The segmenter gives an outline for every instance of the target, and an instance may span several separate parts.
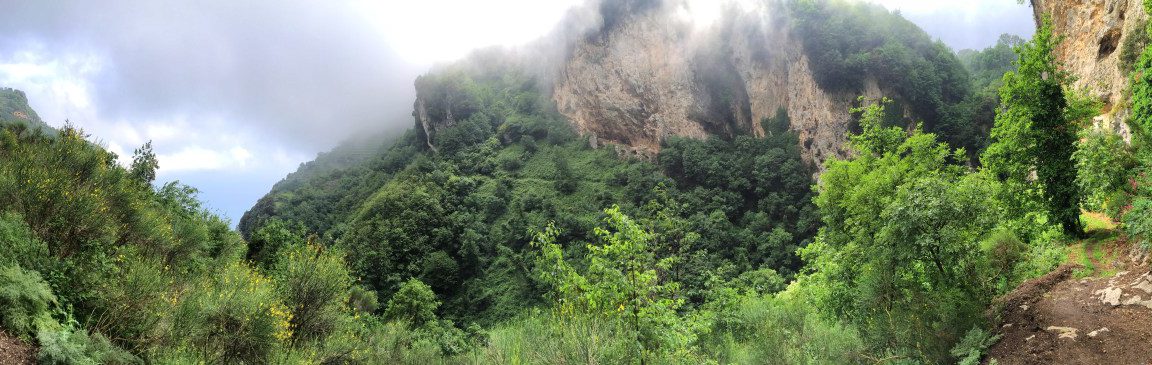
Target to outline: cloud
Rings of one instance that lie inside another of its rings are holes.
[[[221,1],[173,1],[129,0],[112,2],[70,1],[33,2],[20,6],[10,6],[0,13],[0,57],[12,66],[4,71],[8,78],[29,81],[46,76],[72,78],[75,83],[87,82],[88,100],[67,100],[79,108],[91,104],[96,115],[87,116],[105,120],[144,120],[165,118],[175,113],[230,120],[234,128],[258,131],[263,137],[311,150],[325,149],[345,137],[364,130],[411,123],[412,78],[423,69],[398,57],[368,19],[341,2]],[[79,60],[92,62],[88,64],[58,64],[50,67],[62,72],[51,73],[34,66]]]
[[[1034,33],[1035,26],[1031,7],[1026,4],[1020,4],[1010,0],[927,1],[921,0],[863,0],[881,5],[891,10],[898,10],[903,16],[919,26],[932,36],[941,40],[954,49],[981,49],[994,45],[1000,35],[1006,33],[1028,38]]]

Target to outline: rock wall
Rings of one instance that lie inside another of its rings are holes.
[[[857,95],[827,93],[816,84],[800,42],[791,32],[786,16],[772,16],[784,12],[767,3],[753,9],[730,9],[721,20],[706,26],[675,16],[675,6],[633,15],[616,27],[577,41],[553,86],[553,98],[560,113],[568,117],[581,134],[594,136],[600,141],[624,145],[623,152],[644,157],[654,156],[665,138],[672,136],[703,138],[712,135],[728,137],[740,134],[763,135],[759,120],[774,116],[779,108],[787,110],[794,130],[798,132],[805,160],[817,165],[828,157],[843,154],[842,146],[851,117],[849,110]],[[880,97],[880,90],[873,81],[866,89],[865,96]]]
[[[1037,25],[1045,15],[1051,15],[1054,34],[1065,37],[1057,50],[1056,56],[1067,71],[1076,77],[1075,87],[1084,90],[1105,104],[1095,122],[1098,126],[1112,128],[1128,136],[1128,128],[1123,122],[1127,115],[1127,96],[1132,57],[1138,56],[1145,43],[1144,39],[1145,25],[1148,19],[1140,0],[1031,0]]]

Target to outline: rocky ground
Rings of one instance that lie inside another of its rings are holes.
[[[1042,277],[1028,281],[998,301],[1000,312],[991,316],[998,317],[1002,339],[990,349],[986,364],[995,359],[1002,365],[1025,364],[1127,364],[1152,365],[1152,275],[1147,264],[1126,265],[1113,275],[1077,279],[1075,274],[1083,267],[1076,264],[1068,264]]]
[[[4,331],[0,331],[0,364],[22,365],[35,363],[35,349],[17,338],[8,334]]]

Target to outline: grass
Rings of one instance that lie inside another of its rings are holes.
[[[1074,273],[1075,278],[1096,277],[1110,277],[1116,274],[1117,270],[1114,264],[1122,251],[1117,247],[1121,244],[1115,222],[1111,221],[1108,217],[1100,213],[1088,212],[1083,212],[1081,218],[1085,225],[1087,237],[1073,244],[1070,248],[1068,261],[1078,263],[1084,267]]]

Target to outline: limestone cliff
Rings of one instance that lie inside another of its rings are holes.
[[[1094,120],[1098,125],[1113,128],[1127,135],[1128,130],[1123,122],[1127,114],[1127,96],[1129,77],[1133,63],[1147,43],[1145,28],[1148,18],[1140,0],[1032,0],[1037,25],[1045,15],[1051,15],[1054,34],[1065,37],[1058,48],[1056,56],[1068,72],[1078,78],[1074,87],[1084,90],[1105,103],[1102,114]]]
[[[559,111],[570,119],[580,133],[626,146],[628,152],[643,156],[653,156],[664,138],[675,135],[702,138],[709,135],[730,136],[744,133],[763,134],[758,122],[784,108],[791,118],[792,128],[798,132],[807,162],[818,162],[841,152],[841,144],[850,121],[849,108],[857,95],[853,93],[829,93],[821,89],[814,79],[800,41],[791,32],[788,17],[772,15],[784,9],[764,6],[752,9],[729,8],[724,19],[704,26],[674,15],[680,10],[673,6],[631,15],[616,28],[603,30],[603,34],[578,41],[563,67],[552,92]],[[870,83],[867,94],[874,97],[880,95],[875,83]]]
[[[571,19],[544,42],[513,52],[515,61],[500,60],[538,69],[543,93],[549,93],[557,111],[569,121],[576,131],[597,145],[608,143],[622,154],[652,159],[665,139],[671,136],[702,138],[709,136],[763,135],[760,120],[774,116],[781,108],[788,113],[792,129],[798,133],[804,160],[818,167],[827,157],[844,155],[843,142],[853,119],[849,111],[861,94],[869,98],[900,97],[889,85],[907,70],[881,70],[888,83],[882,82],[865,70],[848,71],[863,75],[855,84],[832,88],[816,75],[804,40],[799,37],[790,1],[724,2],[719,16],[707,21],[691,15],[690,2],[681,0],[607,0],[590,3],[569,18],[595,18],[590,25],[578,26]],[[456,123],[450,107],[434,106],[454,104],[435,99],[452,97],[418,91],[414,114],[418,131],[429,137]],[[928,45],[932,41],[917,28],[906,22],[909,31],[918,32]],[[916,118],[907,104],[903,105],[903,117]],[[426,138],[430,149],[437,149],[432,138]],[[899,17],[880,9],[882,16]],[[958,61],[941,67],[960,67]],[[837,11],[837,6],[823,5],[833,11]]]

